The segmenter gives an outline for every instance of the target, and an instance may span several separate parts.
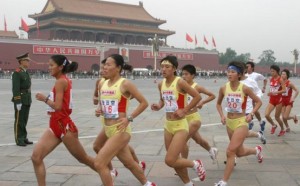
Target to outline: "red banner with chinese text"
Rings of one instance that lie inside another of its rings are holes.
[[[49,54],[53,55],[58,54],[65,55],[69,55],[88,56],[99,56],[100,54],[98,49],[94,48],[74,47],[70,47],[66,46],[66,47],[59,46],[55,46],[37,45],[33,45],[33,54]]]
[[[168,55],[172,55],[176,56],[178,60],[193,60],[193,54],[191,53],[187,53],[171,52],[159,52],[157,58],[157,59],[161,59],[167,56]],[[154,56],[151,51],[143,51],[143,58],[154,58]]]

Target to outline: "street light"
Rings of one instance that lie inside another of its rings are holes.
[[[105,59],[104,58],[105,53],[104,55],[105,50],[105,46],[104,46],[100,45],[102,46],[97,46],[96,48],[98,51],[100,59],[99,57],[100,61],[99,62],[99,70],[100,72],[101,66],[102,66],[101,61]],[[100,77],[100,73],[99,72],[99,77]]]
[[[156,35],[155,33],[154,38],[150,38],[147,40],[151,41],[152,47],[152,53],[154,57],[154,70],[155,72],[157,68],[156,67],[157,59],[157,55],[159,51],[159,40],[157,36],[157,33]]]
[[[294,49],[294,50],[290,52],[293,54],[294,58],[294,73],[296,76],[296,67],[298,60],[299,55],[299,51],[296,49]]]

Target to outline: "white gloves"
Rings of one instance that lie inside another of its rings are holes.
[[[18,111],[20,111],[22,106],[22,104],[16,104],[16,107]]]

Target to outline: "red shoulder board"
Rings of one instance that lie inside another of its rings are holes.
[[[16,72],[20,72],[21,70],[22,69],[18,68],[14,71]]]

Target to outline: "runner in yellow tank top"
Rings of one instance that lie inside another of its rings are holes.
[[[199,102],[196,107],[195,107],[189,111],[186,115],[187,120],[189,124],[189,135],[187,141],[191,138],[198,144],[208,151],[210,157],[213,161],[214,164],[216,161],[217,152],[217,148],[213,147],[211,147],[207,141],[203,138],[202,137],[198,131],[200,129],[201,125],[201,118],[199,112],[198,114],[198,109],[202,109],[203,105],[215,99],[215,95],[214,94],[203,87],[198,85],[195,81],[194,83],[194,78],[196,75],[196,70],[195,66],[189,64],[182,67],[182,78],[194,89],[200,94],[202,93],[206,95],[207,95],[207,97]],[[181,153],[182,157],[186,158],[188,157],[189,149],[187,143],[186,145],[183,152]],[[189,103],[190,102],[192,97],[189,94],[187,97],[187,103]]]
[[[216,185],[219,186],[226,186],[234,167],[235,157],[241,157],[251,155],[256,155],[259,163],[261,163],[263,159],[262,152],[262,147],[258,146],[254,148],[248,148],[243,145],[244,141],[248,134],[248,127],[247,123],[253,119],[254,114],[260,107],[262,103],[260,99],[254,94],[250,88],[240,83],[240,79],[244,72],[245,68],[243,63],[234,61],[229,63],[227,71],[227,75],[229,82],[224,86],[220,88],[216,106],[220,116],[222,124],[227,126],[227,131],[230,141],[226,151],[227,158],[226,165],[223,177]],[[245,117],[246,97],[248,96],[256,103],[251,113]],[[222,107],[222,102],[225,97],[225,109],[227,113],[227,116],[224,115]]]
[[[94,93],[94,101],[96,97],[97,99],[97,105],[99,102],[100,97],[97,95],[100,95],[100,89],[105,80],[106,80],[105,75],[103,72],[103,67],[106,61],[106,59],[105,59],[101,61],[101,67],[99,73],[101,78],[97,80],[95,89]],[[107,137],[105,133],[104,126],[97,136],[93,144],[93,148],[96,154],[98,153],[105,143],[107,139]],[[139,161],[139,160],[133,148],[129,145],[129,148],[132,155],[134,159],[145,172],[146,166],[146,162],[144,161]],[[113,178],[119,175],[117,169],[113,168],[112,164],[110,162],[109,167],[110,171],[111,169],[111,174]],[[104,117],[102,116],[100,116],[101,124],[104,124]],[[97,94],[95,94],[96,91]]]
[[[201,161],[199,160],[192,161],[184,158],[180,158],[180,153],[183,149],[188,135],[188,124],[185,115],[190,109],[196,106],[200,99],[200,95],[193,89],[183,80],[176,76],[176,70],[178,66],[178,62],[176,56],[167,56],[161,60],[161,70],[164,80],[158,84],[160,94],[160,98],[159,103],[150,105],[152,110],[157,111],[164,107],[165,107],[166,117],[166,121],[164,127],[164,133],[165,145],[167,152],[165,158],[165,163],[169,166],[175,169],[176,172],[186,186],[192,186],[193,184],[190,180],[187,172],[187,168],[194,168],[200,179],[202,181],[205,179],[206,173],[203,165]],[[193,98],[188,106],[185,103],[187,94],[191,95]]]
[[[100,98],[101,110],[97,110],[96,115],[101,114],[105,117],[104,129],[105,135],[107,138],[103,146],[98,153],[95,160],[95,167],[101,178],[103,185],[108,186],[113,186],[113,181],[109,169],[109,165],[112,159],[116,156],[124,165],[128,165],[127,167],[143,186],[157,186],[153,183],[148,181],[147,180],[142,169],[133,158],[128,145],[131,137],[130,130],[130,122],[147,108],[148,104],[146,100],[134,85],[126,79],[121,78],[120,74],[122,70],[130,70],[133,68],[129,65],[125,64],[123,57],[118,54],[114,54],[106,59],[103,71],[107,79],[100,87]],[[127,113],[128,100],[132,98],[136,99],[140,104],[135,108],[131,114]]]

